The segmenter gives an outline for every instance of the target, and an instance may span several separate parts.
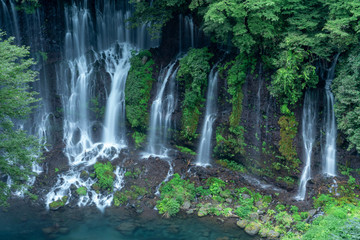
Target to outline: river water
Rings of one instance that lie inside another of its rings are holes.
[[[47,211],[43,208],[36,207],[25,204],[13,204],[9,209],[0,211],[0,239],[5,240],[45,240],[49,239],[64,240],[98,240],[96,239],[117,240],[162,240],[167,239],[172,240],[189,239],[204,240],[240,240],[249,240],[254,238],[248,235],[235,225],[235,221],[222,223],[215,217],[198,218],[193,216],[191,217],[183,215],[167,219],[163,218],[154,210],[146,210],[141,214],[137,214],[133,209],[115,208],[107,208],[104,214],[94,207],[75,208],[73,209],[65,208],[54,211]]]

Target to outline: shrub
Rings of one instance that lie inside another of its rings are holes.
[[[157,207],[160,213],[168,216],[172,216],[179,212],[181,206],[186,200],[190,201],[195,198],[195,188],[193,184],[188,181],[190,180],[185,180],[181,179],[179,174],[176,173],[171,180],[164,184],[160,189],[161,196],[160,197],[160,201],[157,202]]]
[[[94,165],[96,176],[98,180],[99,187],[104,190],[108,189],[112,189],[113,184],[115,176],[113,172],[113,167],[111,163],[110,162],[102,163],[98,162]]]

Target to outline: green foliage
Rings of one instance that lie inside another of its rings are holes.
[[[234,60],[229,62],[225,64],[223,70],[227,70],[226,75],[227,73],[227,78],[226,78],[228,86],[227,92],[231,95],[230,103],[232,104],[232,112],[229,118],[230,126],[231,128],[235,128],[239,126],[242,112],[242,104],[243,98],[242,87],[245,81],[250,69],[253,73],[255,66],[256,62],[254,58],[250,57],[245,54],[239,54]]]
[[[314,199],[314,207],[316,208],[320,207],[324,207],[325,206],[333,201],[333,199],[330,195],[323,194],[319,195],[319,197],[315,198]]]
[[[50,209],[56,210],[57,209],[64,206],[66,203],[68,199],[68,196],[66,196],[62,197],[62,198],[52,202],[49,205]]]
[[[148,192],[146,188],[145,187],[141,187],[136,185],[132,185],[130,188],[130,190],[120,191],[115,192],[114,197],[114,206],[118,206],[126,204],[129,200],[136,200],[138,197],[146,195]]]
[[[36,63],[29,57],[29,48],[23,46],[20,47],[13,45],[14,38],[3,39],[5,34],[0,31],[0,126],[0,176],[10,176],[12,183],[10,187],[4,181],[0,181],[0,206],[7,206],[7,200],[10,195],[11,191],[15,191],[26,187],[26,181],[30,175],[36,175],[32,171],[32,163],[39,161],[40,155],[38,140],[33,136],[29,135],[24,131],[16,128],[13,119],[26,119],[31,112],[38,100],[35,97],[37,93],[33,92],[29,86],[36,79],[37,73],[29,69]]]
[[[348,150],[355,148],[360,153],[360,120],[358,117],[360,114],[360,84],[359,80],[360,76],[360,49],[354,49],[348,57],[341,62],[339,70],[337,76],[334,80],[332,87],[337,101],[335,105],[335,112],[338,125],[336,126],[345,133],[350,144],[349,145]]]
[[[172,198],[164,198],[164,199],[158,202],[157,207],[159,211],[160,214],[165,214],[168,216],[173,216],[177,214],[180,210],[181,205],[180,204],[176,199]]]
[[[227,129],[225,127],[219,126],[216,130],[216,145],[214,149],[214,153],[219,157],[222,158],[235,159],[236,154],[239,154],[244,155],[245,153],[245,147],[248,145],[245,143],[244,134],[245,130],[243,126],[231,127]]]
[[[126,116],[128,120],[132,127],[138,129],[143,132],[145,131],[148,124],[148,105],[150,98],[150,93],[154,79],[152,76],[154,62],[151,58],[152,56],[151,52],[147,50],[143,50],[136,54],[134,52],[132,58],[130,59],[131,67],[128,74],[126,83],[125,92]]]
[[[39,0],[15,0],[21,4],[17,6],[17,9],[23,11],[27,14],[34,14],[37,8],[41,6],[39,2]]]
[[[181,179],[179,174],[174,174],[172,179],[165,184],[160,188],[161,197],[156,206],[159,210],[159,213],[163,214],[168,217],[175,215],[180,209],[185,200],[192,201],[195,197],[195,188],[193,184],[188,181],[190,180],[185,180]]]
[[[133,138],[135,143],[135,147],[137,148],[141,147],[142,143],[144,143],[144,142],[146,139],[146,134],[139,132],[135,131],[132,135]]]
[[[160,36],[162,27],[165,26],[168,21],[172,18],[174,14],[187,0],[158,0],[149,2],[149,1],[130,0],[129,2],[135,5],[135,11],[129,19],[132,27],[137,27],[145,23],[151,23],[147,25],[147,29],[153,38],[159,38]]]
[[[233,171],[242,172],[246,171],[244,166],[233,161],[225,160],[227,159],[223,159],[221,160],[217,160],[216,163],[220,165]]]
[[[98,162],[94,165],[96,176],[96,177],[98,180],[99,187],[104,190],[108,190],[112,189],[115,176],[113,172],[113,167],[111,163],[110,162],[102,163]]]
[[[293,51],[289,50],[282,53],[276,63],[279,68],[273,78],[271,87],[269,89],[272,95],[274,96],[283,103],[292,105],[296,104],[303,94],[303,89],[310,87],[315,87],[318,82],[318,78],[315,71],[315,67],[308,63],[307,64],[309,54],[303,50]]]
[[[81,196],[85,196],[87,193],[87,188],[85,187],[79,187],[79,189],[78,187],[76,191],[77,193],[77,194]]]
[[[281,116],[278,122],[280,126],[280,134],[281,138],[279,142],[279,150],[281,154],[285,157],[286,161],[286,165],[291,169],[296,169],[299,165],[299,159],[297,158],[297,154],[295,145],[293,141],[296,136],[298,129],[297,130],[298,124],[294,116]]]
[[[279,19],[278,15],[281,10],[277,1],[270,0],[260,1],[247,1],[237,0],[233,1],[219,0],[217,1],[211,1],[204,15],[204,31],[209,34],[211,33],[214,39],[219,42],[226,43],[230,41],[242,52],[249,52],[262,41],[264,45],[276,36],[277,32],[277,28],[276,26]]]
[[[183,153],[188,154],[195,156],[196,154],[197,153],[192,150],[186,147],[182,146],[176,145],[176,147],[179,151]]]
[[[275,208],[277,212],[280,212],[285,210],[285,206],[281,204],[278,204]]]
[[[213,54],[209,53],[207,48],[200,49],[190,49],[186,56],[179,60],[179,69],[177,74],[177,78],[180,83],[184,85],[185,89],[185,94],[184,99],[182,105],[182,134],[185,139],[191,140],[196,137],[196,132],[200,115],[200,111],[204,98],[205,88],[206,90],[208,76],[210,69],[209,61]]]
[[[124,175],[126,177],[130,177],[136,179],[140,176],[141,172],[141,169],[139,168],[135,168],[133,172],[129,171],[126,171]]]
[[[293,206],[290,207],[290,211],[293,213],[297,213],[299,210],[299,208],[298,207],[293,205]]]

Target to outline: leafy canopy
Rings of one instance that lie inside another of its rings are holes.
[[[16,128],[14,120],[26,119],[38,100],[35,97],[36,93],[30,89],[29,83],[34,82],[38,73],[29,69],[36,63],[29,56],[29,48],[23,46],[19,47],[13,44],[14,38],[12,37],[5,39],[5,33],[0,32],[0,175],[3,179],[8,175],[11,179],[11,187],[5,181],[0,181],[0,205],[6,205],[9,196],[11,192],[21,189],[26,186],[26,182],[30,175],[33,175],[32,168],[32,164],[39,160],[39,147],[38,140],[33,136],[28,135],[25,131]]]

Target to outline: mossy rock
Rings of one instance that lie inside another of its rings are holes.
[[[208,213],[208,208],[207,208],[203,206],[204,207],[201,207],[198,211],[198,216],[201,217],[206,216]]]
[[[270,230],[267,235],[268,239],[278,239],[280,235],[280,233],[273,230]]]
[[[246,220],[241,220],[237,221],[236,225],[237,223],[237,227],[238,226],[243,229],[247,226],[249,222]]]
[[[266,238],[268,236],[269,230],[270,229],[265,228],[261,228],[259,232],[259,236],[262,238]]]
[[[245,227],[245,232],[250,235],[253,236],[257,234],[260,230],[261,226],[260,224],[255,222],[252,222]]]
[[[53,201],[53,202],[49,204],[50,209],[53,210],[57,210],[65,205],[67,201],[68,197],[69,196],[65,196],[63,197],[61,198],[63,199],[59,199],[55,201]]]
[[[85,196],[87,193],[87,188],[85,187],[79,187],[78,189],[77,187],[76,193],[81,196]]]

